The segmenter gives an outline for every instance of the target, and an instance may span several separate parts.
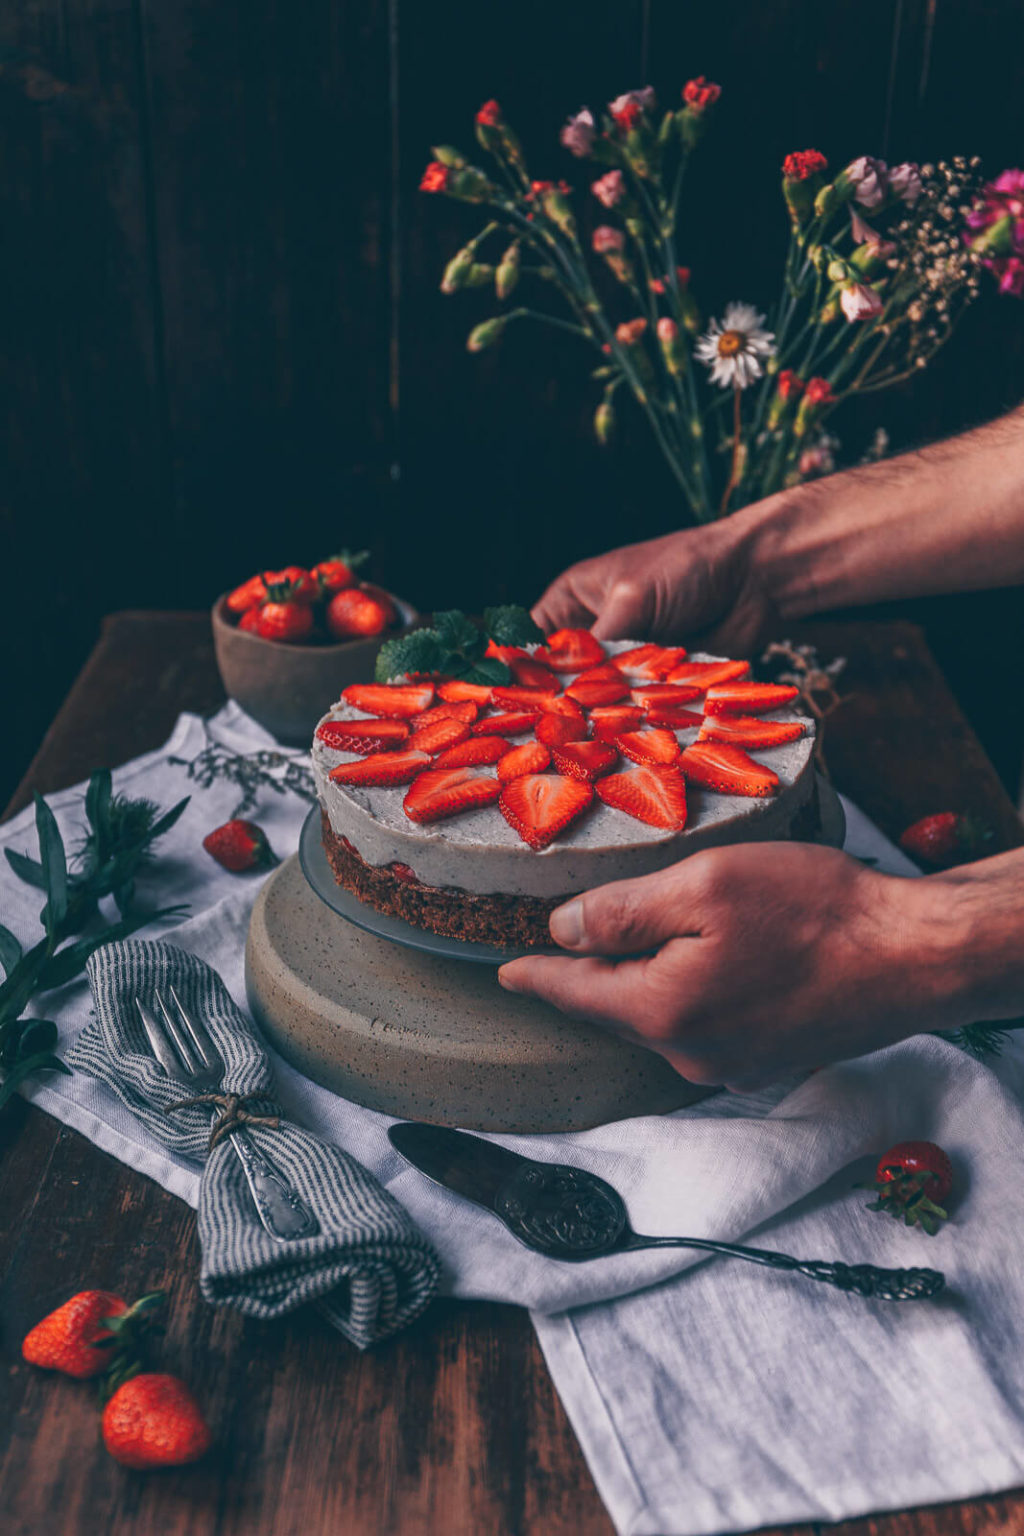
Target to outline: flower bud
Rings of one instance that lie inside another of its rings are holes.
[[[890,194],[912,206],[917,201],[923,189],[919,168],[915,163],[907,162],[890,168],[888,176]]]
[[[849,323],[873,318],[879,314],[884,306],[881,297],[873,287],[862,283],[854,282],[845,285],[840,292],[840,306]]]
[[[827,159],[819,152],[814,149],[792,153],[786,156],[783,166],[783,193],[793,226],[799,229],[806,223],[813,213],[815,199],[822,184],[822,174],[827,168]]]
[[[465,157],[453,146],[441,145],[433,147],[431,152],[435,160],[447,168],[458,169],[466,165]]]
[[[608,172],[603,176],[591,184],[591,192],[606,209],[614,209],[627,195],[625,180],[621,171],[616,169]]]
[[[496,190],[485,174],[476,167],[467,164],[449,173],[449,182],[446,189],[453,197],[470,202],[484,202],[496,195]]]
[[[798,401],[804,387],[804,383],[793,369],[782,369],[778,374],[775,394],[770,405],[767,423],[769,430],[777,430],[789,412],[792,403]]]
[[[495,286],[497,297],[502,300],[507,299],[518,284],[521,262],[521,251],[518,241],[514,241],[502,256],[495,273]]]
[[[639,345],[647,329],[647,322],[645,318],[638,317],[630,321],[621,323],[616,327],[615,336],[620,345],[631,347]]]
[[[596,254],[607,254],[611,252],[623,252],[625,245],[625,236],[622,231],[607,225],[601,225],[594,229],[592,236],[592,248]]]
[[[465,280],[465,286],[471,288],[488,286],[495,280],[495,269],[492,264],[480,263],[473,263],[470,268]]]
[[[451,171],[442,163],[436,160],[429,163],[422,176],[420,184],[420,190],[429,193],[441,193],[450,191],[451,181]]]
[[[576,236],[576,224],[570,203],[561,187],[551,187],[542,194],[541,205],[545,214],[561,231],[571,238]]]
[[[676,321],[669,317],[661,317],[657,324],[657,335],[666,368],[671,375],[678,376],[685,371],[688,359],[686,344]]]
[[[497,343],[501,337],[509,318],[507,315],[500,315],[491,318],[477,325],[471,332],[467,340],[467,350],[472,353],[476,353],[486,349]]]
[[[615,420],[613,408],[609,399],[605,397],[598,406],[594,417],[594,431],[599,443],[605,445],[610,441],[615,425]]]
[[[794,430],[797,436],[803,436],[809,427],[821,414],[826,407],[836,403],[836,399],[829,381],[821,376],[815,376],[808,381],[799,404]]]
[[[467,285],[470,271],[474,261],[474,252],[470,245],[459,250],[446,266],[440,287],[443,294],[452,295]]]
[[[829,262],[825,273],[832,283],[843,283],[850,275],[848,264],[842,258],[833,257]]]
[[[861,156],[844,168],[843,177],[851,186],[853,198],[862,206],[870,210],[879,207],[886,199],[889,191],[887,167],[885,162],[870,156]]]

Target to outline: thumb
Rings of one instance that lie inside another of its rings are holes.
[[[701,925],[692,900],[687,898],[685,864],[647,876],[616,882],[588,891],[552,911],[549,921],[550,933],[557,944],[577,955],[633,956],[654,949],[672,937],[698,936]]]
[[[649,584],[628,578],[614,582],[592,626],[593,633],[597,639],[644,639],[648,637],[652,616],[652,590]]]

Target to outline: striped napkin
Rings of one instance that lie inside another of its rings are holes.
[[[202,1252],[200,1287],[205,1300],[262,1319],[276,1318],[312,1300],[358,1348],[366,1348],[412,1322],[435,1294],[440,1276],[440,1259],[401,1206],[355,1158],[284,1119],[276,1103],[269,1060],[252,1026],[232,1000],[217,973],[201,959],[168,943],[125,940],[98,949],[87,964],[95,1013],[66,1057],[72,1068],[101,1080],[155,1137],[176,1154],[203,1163],[197,1222]],[[249,1134],[318,1218],[319,1234],[286,1242],[273,1239],[260,1224],[238,1158],[225,1137],[210,1152],[211,1110],[207,1105],[166,1110],[188,1095],[182,1084],[167,1077],[151,1055],[135,1004],[136,997],[153,1008],[155,991],[175,989],[189,1015],[202,1020],[225,1061],[224,1093],[259,1096],[258,1114],[279,1117],[276,1129],[249,1123]]]

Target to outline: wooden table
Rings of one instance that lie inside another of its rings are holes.
[[[0,1125],[0,1314],[7,1391],[1,1409],[0,1527],[11,1536],[336,1536],[609,1536],[610,1526],[544,1365],[525,1312],[504,1305],[440,1303],[403,1335],[362,1356],[312,1313],[278,1324],[259,1324],[206,1306],[198,1296],[195,1219],[191,1209],[19,1099]],[[845,702],[830,722],[828,756],[835,781],[892,835],[926,812],[949,808],[975,811],[995,829],[994,852],[1024,842],[1020,821],[915,628],[907,624],[819,624],[797,637],[815,639],[824,658],[846,655]],[[20,1362],[19,1340],[41,1314],[83,1285],[111,1287],[132,1297],[160,1286],[171,1292],[164,1359],[191,1381],[216,1431],[216,1451],[195,1468],[150,1476],[125,1472],[100,1449],[92,1389],[37,1372]],[[205,615],[149,612],[113,614],[9,807],[24,806],[34,790],[51,791],[159,745],[181,709],[209,712],[222,702]],[[981,1501],[843,1523],[842,1536],[995,1536],[1024,1530],[1024,1492]]]

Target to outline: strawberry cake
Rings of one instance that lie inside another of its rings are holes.
[[[591,887],[656,871],[698,850],[735,842],[814,837],[818,827],[812,720],[794,710],[795,687],[750,681],[749,664],[652,644],[598,641],[586,630],[561,630],[540,647],[501,649],[512,680],[504,686],[423,677],[349,687],[317,726],[312,752],[327,857],[338,883],[375,908],[437,933],[518,949],[550,946],[547,916],[562,900]]]

